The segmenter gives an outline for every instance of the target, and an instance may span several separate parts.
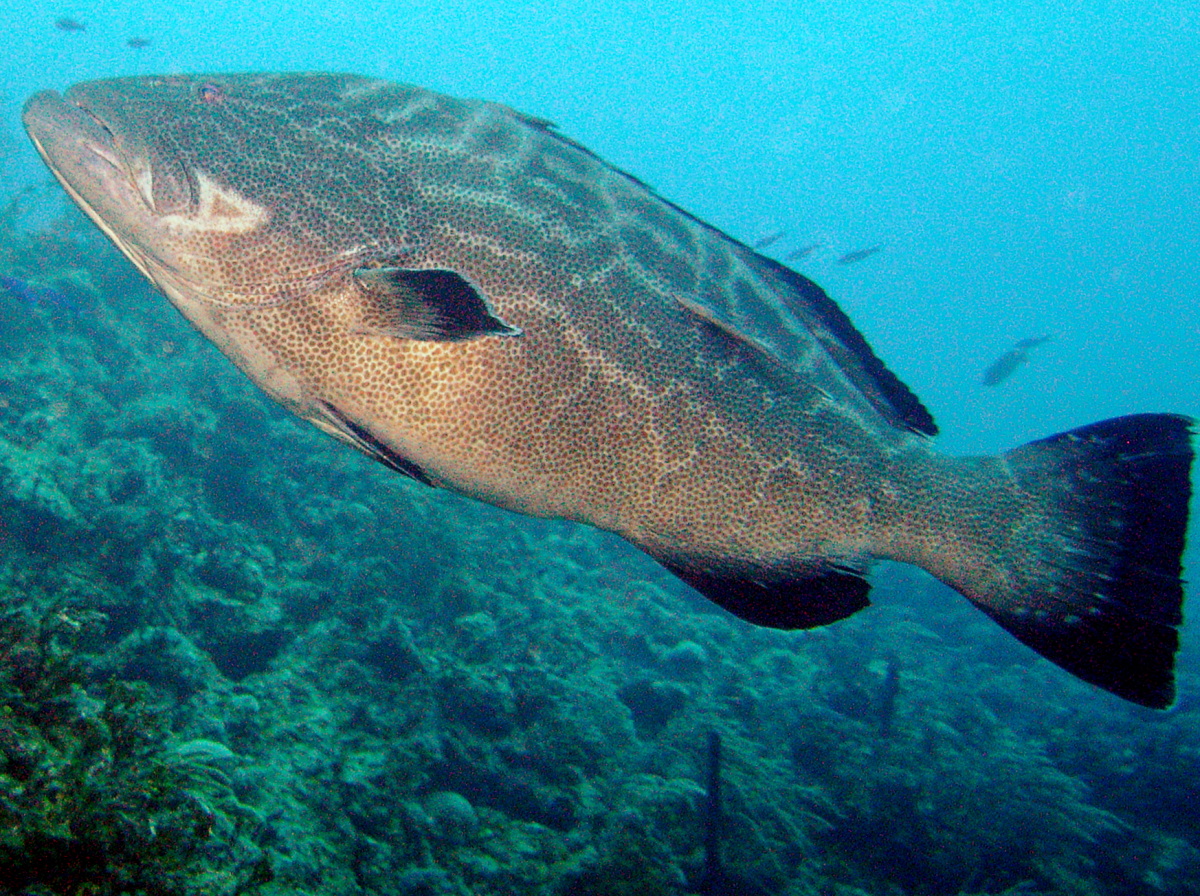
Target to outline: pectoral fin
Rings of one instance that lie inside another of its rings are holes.
[[[359,268],[353,271],[352,277],[364,300],[356,330],[364,334],[381,335],[423,341],[459,341],[489,335],[518,336],[522,332],[493,315],[482,295],[463,277],[450,270],[420,270],[383,266]]]

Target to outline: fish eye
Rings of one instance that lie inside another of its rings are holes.
[[[197,95],[201,101],[209,104],[218,102],[223,99],[224,94],[222,90],[219,86],[212,84],[205,84],[198,88]]]

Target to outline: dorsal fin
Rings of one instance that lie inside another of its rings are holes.
[[[932,437],[938,430],[930,414],[910,390],[878,359],[847,317],[818,285],[782,264],[757,252],[663,197],[639,179],[615,167],[583,145],[559,133],[549,121],[506,110],[525,126],[530,127],[590,158],[628,188],[645,195],[724,243],[725,248],[767,287],[750,308],[741,304],[741,298],[711,295],[700,302],[706,311],[705,319],[732,334],[738,334],[762,344],[784,365],[793,366],[794,355],[803,354],[805,345],[794,351],[788,342],[798,340],[800,328],[823,349],[845,377],[892,426]]]
[[[781,287],[778,291],[788,310],[800,320],[876,410],[896,426],[927,436],[936,435],[938,430],[932,416],[910,389],[893,374],[875,354],[847,316],[816,283],[781,264],[747,249],[746,253],[752,255],[754,265],[770,275]]]

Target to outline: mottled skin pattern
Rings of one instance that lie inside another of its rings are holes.
[[[453,99],[420,89],[341,75],[220,75],[98,81],[30,100],[25,122],[46,159],[72,195],[192,322],[279,402],[342,438],[348,435],[329,407],[424,472],[430,482],[520,512],[579,520],[616,532],[675,567],[769,580],[802,579],[883,556],[919,564],[974,599],[1014,610],[1029,603],[1054,611],[1061,601],[1059,575],[1045,575],[1046,559],[1071,572],[1046,500],[1023,487],[1005,459],[941,459],[926,447],[932,421],[813,284],[682,212],[539,121],[494,104]],[[377,267],[454,271],[474,287],[494,317],[522,332],[451,341],[400,338],[381,329],[373,297],[358,286],[353,272]]]

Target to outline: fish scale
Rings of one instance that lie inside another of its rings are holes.
[[[702,222],[538,119],[498,105],[346,74],[237,74],[127,78],[89,82],[29,99],[22,119],[41,155],[76,202],[196,326],[273,398],[335,437],[415,480],[521,512],[576,520],[618,533],[723,607],[752,623],[787,629],[829,624],[867,606],[866,565],[875,557],[917,564],[957,590],[1017,637],[1074,674],[1130,700],[1159,708],[1170,704],[1183,594],[1179,575],[1190,490],[1191,420],[1166,413],[1116,418],[1034,442],[995,457],[951,458],[932,451],[933,419],[917,398],[880,362],[843,312],[814,282]]]

